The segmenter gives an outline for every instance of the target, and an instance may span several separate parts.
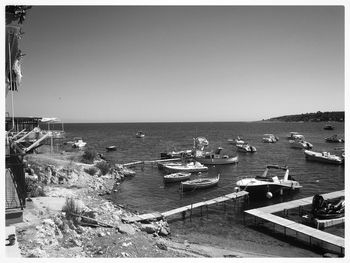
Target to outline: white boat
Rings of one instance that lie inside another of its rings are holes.
[[[163,178],[164,182],[167,183],[183,181],[190,179],[191,173],[177,172],[179,173],[174,173],[166,175]]]
[[[181,191],[187,191],[191,190],[202,189],[212,187],[217,185],[220,179],[220,174],[217,174],[219,175],[215,178],[200,178],[183,182],[182,181],[180,187]]]
[[[290,132],[290,135],[286,138],[293,140],[294,140],[296,135],[300,135],[299,132]]]
[[[237,151],[241,152],[252,153],[257,151],[256,148],[257,147],[252,146],[247,143],[242,144],[236,145],[237,149]]]
[[[145,133],[141,131],[138,131],[136,134],[136,138],[141,138],[145,137]]]
[[[195,151],[195,160],[201,163],[201,164],[210,165],[216,165],[233,164],[238,162],[238,156],[231,156],[222,154],[221,152],[224,148],[219,147],[214,151],[216,152],[205,152],[198,150]]]
[[[110,151],[116,151],[117,147],[114,145],[112,145],[105,148],[107,149],[105,150]]]
[[[254,178],[245,178],[240,180],[235,183],[242,190],[249,191],[249,196],[253,196],[253,197],[265,195],[268,198],[272,198],[276,194],[283,194],[283,192],[287,191],[300,189],[302,186],[293,178],[289,175],[289,171],[288,167],[283,167],[275,165],[268,165],[262,175],[263,176],[257,176]],[[285,172],[283,178],[279,178],[275,173],[281,170]],[[274,169],[274,174],[272,175],[269,173]]]
[[[161,157],[161,159],[170,159],[174,158],[191,157],[192,155],[192,150],[183,150],[181,151],[176,151],[164,152],[160,153]]]
[[[326,143],[327,142],[336,143],[340,143],[344,142],[344,139],[339,137],[336,133],[335,135],[333,135],[329,137],[325,138]]]
[[[74,141],[72,145],[73,148],[76,148],[81,149],[86,146],[87,143],[83,141],[81,137],[76,137],[75,136]]]
[[[187,163],[183,163],[179,164],[180,163],[172,164],[164,164],[162,165],[163,169],[167,171],[172,173],[175,172],[203,172],[208,170],[208,167],[205,166],[198,162],[191,162]]]
[[[342,164],[343,160],[343,158],[339,156],[331,154],[328,152],[316,152],[308,150],[305,150],[304,153],[307,160],[320,162],[324,163],[335,164]]]
[[[236,139],[228,139],[228,141],[230,144],[239,145],[243,144],[246,142],[239,136],[238,135]]]
[[[290,145],[292,148],[305,149],[310,149],[314,146],[312,144],[304,140],[304,136],[299,134],[297,135],[295,135],[293,140],[289,140]]]
[[[273,134],[264,134],[262,141],[266,143],[276,143],[279,139],[278,137]]]

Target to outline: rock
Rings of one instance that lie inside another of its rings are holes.
[[[103,232],[99,232],[98,235],[99,237],[103,237],[107,235]]]
[[[169,233],[166,228],[162,227],[161,228],[159,232],[160,237],[161,236],[165,236],[169,235]]]
[[[47,256],[46,252],[43,250],[39,248],[36,248],[30,251],[28,251],[28,257],[31,258],[46,258]]]
[[[168,250],[167,246],[166,245],[163,241],[159,240],[156,244],[159,249],[164,250]]]
[[[141,224],[140,230],[141,229],[143,231],[147,232],[148,234],[152,234],[158,232],[157,229],[158,231],[158,226],[156,226],[152,224]]]
[[[120,224],[118,227],[118,231],[123,234],[132,235],[136,234],[135,233],[135,229],[130,225],[126,224]]]

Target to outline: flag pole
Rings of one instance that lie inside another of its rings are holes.
[[[13,130],[15,125],[14,116],[14,91],[12,85],[13,85],[12,76],[12,68],[11,53],[10,44],[8,41],[9,57],[9,64],[10,80],[11,97],[12,114],[12,128]]]

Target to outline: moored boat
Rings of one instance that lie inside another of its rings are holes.
[[[170,164],[165,164],[163,165],[163,169],[169,172],[203,172],[208,170],[208,167],[205,166],[198,162],[188,162],[190,163]]]
[[[266,143],[276,143],[279,139],[278,137],[273,134],[264,134],[262,141]]]
[[[215,178],[200,178],[187,181],[181,183],[180,187],[181,191],[187,191],[191,190],[202,189],[212,187],[217,185],[220,179],[220,174],[217,174],[219,175]]]
[[[184,181],[190,179],[191,173],[177,172],[179,173],[174,173],[163,176],[163,179],[165,183],[177,182]]]
[[[311,161],[315,161],[324,163],[335,164],[342,164],[343,160],[342,158],[336,155],[331,154],[328,152],[316,152],[308,150],[305,150],[304,153],[306,159]]]
[[[142,131],[138,131],[136,134],[136,138],[141,138],[145,137],[145,133]]]
[[[84,140],[80,137],[76,137],[75,136],[74,141],[72,145],[73,148],[76,148],[81,149],[86,146],[87,143],[83,141]]]
[[[106,150],[109,151],[116,151],[117,147],[114,145],[106,147]]]
[[[333,135],[329,137],[325,138],[326,143],[327,142],[336,143],[340,143],[344,142],[344,139],[339,137],[336,133],[335,135]]]
[[[334,126],[332,125],[325,125],[324,128],[324,130],[334,130]]]
[[[291,176],[290,176],[288,167],[283,167],[275,165],[267,165],[265,171],[264,169],[263,175],[252,178],[245,178],[240,180],[236,182],[236,185],[242,190],[248,191],[250,196],[255,197],[264,196],[264,195],[268,198],[272,198],[276,194],[283,194],[284,191],[289,190],[299,190],[302,186]],[[279,178],[278,175],[273,174],[272,176],[270,173],[273,170],[277,171],[280,170],[284,171],[284,175],[283,178]]]
[[[331,219],[343,217],[345,216],[345,202],[344,198],[332,201],[330,200],[324,200],[324,198],[320,195],[316,194],[313,198],[312,205],[312,210],[311,212],[314,218],[321,219]]]
[[[181,150],[183,151],[178,151],[164,152],[160,153],[161,157],[161,159],[170,159],[174,158],[191,157],[192,155],[192,150]]]
[[[256,152],[257,151],[255,147],[248,144],[249,143],[243,143],[245,144],[236,145],[237,149],[237,151],[241,152],[252,153]]]
[[[293,140],[289,140],[289,141],[291,148],[306,149],[310,149],[314,146],[312,144],[306,141],[305,140],[303,135],[297,134],[299,135],[295,135]]]
[[[232,156],[226,155],[221,153],[223,149],[222,147],[218,147],[214,152],[205,152],[197,150],[194,159],[202,164],[211,165],[216,165],[233,164],[238,162],[238,156]]]
[[[300,135],[299,132],[290,132],[290,135],[286,138],[289,139],[294,140],[294,139],[296,135]]]

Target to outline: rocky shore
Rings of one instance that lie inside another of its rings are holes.
[[[221,257],[228,255],[239,257],[252,257],[261,256],[254,253],[245,253],[195,244],[191,244],[186,240],[179,242],[173,242],[168,223],[164,220],[139,223],[128,223],[124,219],[136,215],[121,206],[113,203],[107,198],[112,191],[117,191],[117,186],[128,176],[134,176],[134,172],[120,165],[114,165],[107,173],[97,167],[105,167],[101,163],[106,162],[100,158],[95,159],[92,165],[80,162],[82,152],[63,152],[59,154],[34,154],[25,156],[26,168],[26,177],[29,195],[23,217],[23,222],[16,224],[16,236],[21,255],[25,257],[116,257]]]
[[[218,240],[195,233],[181,234],[173,234],[166,220],[137,223],[130,223],[127,219],[136,215],[134,211],[130,211],[121,204],[117,204],[108,199],[112,191],[118,191],[118,187],[126,177],[137,176],[134,171],[117,164],[111,165],[98,155],[93,160],[91,164],[81,162],[83,152],[63,152],[56,154],[45,153],[25,155],[27,190],[29,196],[24,210],[23,221],[15,225],[17,243],[22,257],[51,258],[63,257],[68,258],[76,257],[109,258],[121,257],[126,258],[160,257],[164,258],[187,257],[310,257],[320,256],[313,252],[292,246],[265,236],[249,229],[245,231],[245,237],[241,236],[228,240]],[[233,232],[238,231],[234,226]]]

